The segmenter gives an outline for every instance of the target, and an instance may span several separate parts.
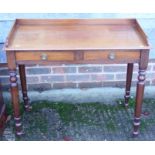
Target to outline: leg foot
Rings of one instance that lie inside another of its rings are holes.
[[[16,130],[16,136],[20,137],[20,136],[24,135],[23,129],[22,128],[21,117],[14,117]]]
[[[26,95],[24,96],[23,94],[24,105],[25,111],[30,112],[32,109],[32,105],[31,107],[29,99]],[[24,92],[23,93],[24,95]]]
[[[129,97],[130,99],[130,91],[132,79],[133,69],[133,63],[129,63],[127,66],[126,82],[126,87],[125,94],[124,99],[125,97],[125,104],[124,102],[125,107],[128,107]]]
[[[139,131],[140,121],[140,117],[138,118],[139,117],[136,118],[135,116],[134,121],[134,126],[133,137],[137,137],[139,135]]]

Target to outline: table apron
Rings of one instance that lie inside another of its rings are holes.
[[[31,52],[28,51],[28,52],[19,51],[15,52],[15,55],[17,64],[105,64],[126,63],[138,63],[140,59],[140,50],[118,51],[112,51],[108,50],[110,51],[51,51],[53,52],[47,51],[39,52],[35,51]]]

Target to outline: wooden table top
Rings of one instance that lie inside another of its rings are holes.
[[[5,49],[6,51],[15,50],[87,50],[92,49],[90,50],[115,49],[149,49],[149,47],[146,36],[136,20],[134,19],[17,19],[14,24],[7,39]]]

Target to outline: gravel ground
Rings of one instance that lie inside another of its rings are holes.
[[[28,113],[23,112],[23,126],[25,133],[25,135],[19,139],[14,136],[13,123],[12,118],[7,124],[4,134],[1,138],[1,140],[11,140],[34,141],[106,141],[110,141],[139,140],[145,140],[149,141],[151,140],[155,140],[155,118],[154,120],[155,112],[155,100],[151,99],[145,99],[143,106],[142,121],[141,125],[140,134],[137,138],[132,138],[131,134],[132,132],[132,124],[134,109],[134,100],[130,100],[130,107],[126,110],[122,105],[122,100],[117,101],[115,105],[110,105],[98,103],[77,104],[61,103],[51,103],[46,101],[42,101],[32,104],[33,108],[32,112]]]

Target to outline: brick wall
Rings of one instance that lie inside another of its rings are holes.
[[[41,91],[53,89],[72,88],[86,88],[105,87],[124,87],[125,83],[126,73],[126,68],[127,68],[125,64],[117,64],[110,65],[112,64],[100,65],[102,64],[95,65],[89,64],[91,65],[72,65],[50,66],[27,66],[26,69],[27,77],[28,89],[30,90]],[[146,85],[154,85],[155,83],[155,61],[150,61],[147,71],[147,78]],[[1,68],[0,69],[0,78],[2,83],[5,90],[8,90],[9,88],[8,70],[7,67],[3,67]],[[138,66],[136,63],[134,66],[133,81],[132,83],[133,87],[136,83],[137,79],[137,72]]]

